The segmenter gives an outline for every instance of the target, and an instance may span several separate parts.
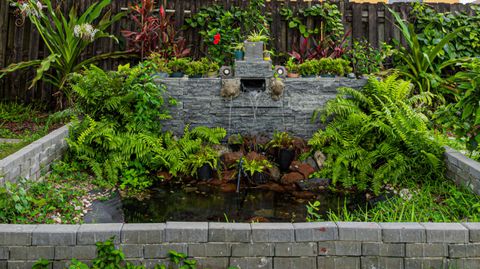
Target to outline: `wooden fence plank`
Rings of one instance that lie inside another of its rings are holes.
[[[372,45],[377,47],[384,41],[390,42],[394,37],[404,43],[399,31],[395,26],[393,17],[385,8],[383,4],[368,4],[352,3],[345,0],[333,1],[338,5],[342,15],[342,21],[346,31],[352,30],[352,37],[357,39],[362,38],[367,39]],[[43,43],[34,27],[15,27],[14,8],[10,8],[7,0],[0,0],[0,68],[17,61],[40,58],[47,56]],[[288,6],[295,11],[322,2],[322,0],[269,0],[262,12],[272,14],[271,32],[272,36],[272,46],[276,51],[285,55],[292,50],[292,46],[298,49],[300,36],[296,29],[290,29],[287,23],[279,13],[282,6]],[[246,8],[250,0],[156,0],[157,5],[162,2],[168,10],[173,10],[177,29],[183,25],[185,17],[195,14],[201,7],[216,4],[220,4],[227,8],[234,5],[240,8]],[[25,92],[27,85],[26,81],[31,80],[33,72],[16,74],[0,81],[0,98],[13,98],[18,97],[26,101],[38,98],[48,99],[51,91],[50,87],[40,84],[35,91]],[[120,45],[109,39],[105,39],[88,47],[81,57],[83,58],[98,54],[125,48],[125,42],[121,35],[121,29],[133,29],[134,25],[128,18],[124,18],[118,23],[113,25],[108,31],[120,38]],[[201,37],[196,30],[186,30],[181,33],[193,47],[192,56],[201,58],[204,45]],[[61,9],[66,13],[73,5],[79,9],[78,13],[82,12],[96,0],[89,0],[77,1],[73,0],[54,0],[54,6],[62,3]],[[473,13],[468,5],[458,4],[451,5],[445,4],[430,4],[435,9],[442,12],[451,11],[457,11]],[[401,3],[389,5],[405,18],[411,10],[410,4]],[[114,0],[111,7],[113,12],[118,12],[127,5],[139,0]],[[100,65],[107,69],[115,68],[122,61],[116,60],[109,60]],[[319,27],[319,21],[307,20],[307,24],[310,28]]]

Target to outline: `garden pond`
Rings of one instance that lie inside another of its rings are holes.
[[[304,222],[308,214],[306,205],[311,200],[320,202],[318,214],[325,214],[330,210],[334,211],[343,206],[346,196],[327,191],[320,193],[314,194],[308,199],[298,197],[291,193],[284,193],[258,188],[242,188],[239,193],[235,192],[224,192],[219,188],[205,184],[201,184],[194,187],[186,186],[181,189],[175,186],[170,186],[154,188],[149,197],[141,201],[133,198],[123,200],[123,211],[126,223],[133,223],[179,221],[201,221],[224,222]],[[353,201],[361,202],[361,196]]]

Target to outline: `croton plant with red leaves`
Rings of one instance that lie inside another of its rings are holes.
[[[175,28],[175,23],[172,15],[168,15],[164,9],[163,5],[159,5],[159,10],[155,12],[155,4],[154,0],[141,0],[140,3],[134,4],[129,6],[130,16],[134,22],[136,27],[136,31],[124,30],[121,32],[128,41],[128,47],[138,52],[142,59],[154,52],[159,54],[165,59],[186,57],[190,54],[190,50],[187,46],[186,40],[182,37],[179,37]]]

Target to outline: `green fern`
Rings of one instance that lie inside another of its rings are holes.
[[[364,89],[360,91],[348,88],[339,88],[339,94],[335,99],[328,102],[319,116],[324,123],[329,119],[333,118],[327,125],[325,130],[320,130],[315,133],[309,143],[314,149],[320,149],[328,156],[323,170],[319,172],[320,176],[331,177],[334,183],[340,183],[346,187],[356,187],[362,190],[369,188],[378,193],[385,183],[397,184],[408,178],[412,178],[420,181],[432,178],[442,178],[443,174],[442,149],[431,137],[426,116],[419,112],[417,108],[424,104],[430,104],[434,96],[427,93],[412,96],[412,87],[409,82],[401,80],[394,74],[381,81],[374,78],[370,78]]]

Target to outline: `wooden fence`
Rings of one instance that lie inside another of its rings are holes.
[[[11,63],[45,57],[45,50],[38,33],[28,20],[23,23],[15,13],[15,8],[9,6],[8,0],[0,0],[0,68],[4,67]],[[343,15],[342,20],[347,31],[351,30],[353,39],[365,39],[376,46],[393,38],[400,39],[400,32],[394,25],[392,16],[382,3],[372,4],[350,3],[341,1],[337,3]],[[289,29],[287,23],[279,13],[282,6],[288,6],[295,10],[322,2],[318,0],[307,1],[303,0],[292,1],[288,0],[271,0],[266,2],[265,12],[271,14],[272,20],[271,28],[274,48],[281,53],[291,51],[292,45],[299,40],[299,35],[295,30]],[[27,72],[18,72],[0,80],[0,100],[16,100],[28,102],[34,100],[51,101],[51,90],[48,86],[40,85],[33,89],[28,89],[28,82],[34,77],[34,70]],[[185,18],[194,14],[202,7],[214,4],[220,4],[228,8],[233,5],[244,7],[248,4],[248,0],[161,0],[169,12],[173,12],[178,27],[182,25]],[[110,40],[102,40],[89,47],[85,55],[93,55],[125,48],[125,41],[121,39],[120,43],[116,44]],[[198,33],[187,29],[183,34],[191,45],[195,56],[202,56],[202,41]],[[75,5],[80,11],[85,9],[96,0],[57,0],[65,12]],[[468,6],[460,4],[432,4],[437,11],[459,11],[470,10]],[[132,23],[125,17],[123,20],[111,27],[110,32],[120,38],[122,29],[132,29]],[[398,3],[389,5],[406,19],[411,9],[411,5],[406,3]],[[132,0],[113,0],[111,7],[113,13],[124,11]],[[103,62],[101,66],[106,69],[110,69],[117,65],[119,61],[114,60]]]

